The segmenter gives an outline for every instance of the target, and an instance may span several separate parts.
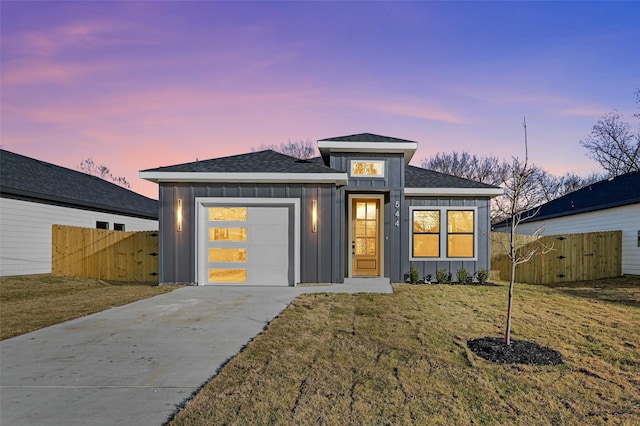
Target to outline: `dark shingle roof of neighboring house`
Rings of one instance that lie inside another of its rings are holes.
[[[400,143],[415,142],[413,141],[402,139],[384,136],[368,133],[360,133],[362,134],[357,134],[339,137],[322,139],[320,141],[353,142],[363,142],[386,143],[392,143],[396,142]]]
[[[536,216],[523,221],[523,223],[532,222],[583,213],[601,210],[633,204],[640,203],[640,172],[633,172],[597,182],[541,205]],[[493,225],[497,227],[509,225],[510,219]]]
[[[631,204],[640,203],[640,172],[631,172],[617,177],[600,181],[585,187],[542,205],[537,215],[528,221],[533,221],[594,211],[627,205]]]
[[[431,170],[409,165],[405,171],[405,187],[410,188],[414,187],[417,188],[483,188],[490,189],[499,187],[487,184],[451,175],[446,174]]]
[[[0,150],[0,191],[4,197],[8,197],[84,209],[100,211],[137,217],[154,220],[158,220],[158,202],[112,183],[97,177],[4,150]]]
[[[255,152],[187,163],[144,170],[141,172],[176,172],[187,173],[191,172],[212,173],[341,173],[340,171],[333,169],[315,161],[307,160],[303,160],[270,150]]]

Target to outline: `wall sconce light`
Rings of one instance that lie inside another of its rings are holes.
[[[317,200],[312,200],[312,231],[313,233],[317,232],[318,210],[317,212]]]
[[[177,224],[176,222],[177,228],[176,228],[178,232],[182,231],[183,212],[182,209],[182,199],[177,199],[177,204],[176,216]]]

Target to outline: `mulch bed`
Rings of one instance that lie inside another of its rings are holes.
[[[561,354],[557,351],[547,347],[541,346],[533,342],[512,340],[510,345],[505,345],[503,338],[487,337],[476,339],[471,339],[467,341],[467,345],[472,352],[483,358],[496,363],[515,364],[523,364],[539,366],[559,365],[563,363]]]

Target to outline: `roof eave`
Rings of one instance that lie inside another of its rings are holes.
[[[331,153],[337,152],[350,153],[401,153],[404,157],[405,164],[409,164],[417,148],[417,142],[352,142],[324,141],[317,141],[318,148],[324,159]]]
[[[156,183],[165,182],[194,182],[217,183],[323,183],[334,183],[337,185],[347,185],[349,176],[345,173],[222,173],[200,172],[166,172],[140,171],[140,178]]]
[[[425,188],[407,187],[405,190],[405,196],[457,196],[461,197],[466,196],[487,196],[492,198],[503,194],[503,188]]]

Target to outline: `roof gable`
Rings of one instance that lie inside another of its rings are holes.
[[[213,182],[260,182],[267,183],[284,182],[293,183],[312,182],[321,183],[332,182],[338,184],[346,184],[347,174],[314,161],[300,159],[270,150],[255,152],[181,164],[144,170],[139,173],[142,178],[155,182],[185,182],[190,181]]]
[[[158,205],[156,201],[97,177],[4,150],[0,150],[0,191],[3,195],[82,208],[115,213],[157,220],[158,216]]]
[[[409,165],[405,170],[405,194],[408,196],[487,196],[491,197],[503,194],[502,188],[495,186],[431,170]]]
[[[399,153],[403,154],[405,165],[410,162],[417,149],[417,142],[408,140],[384,136],[368,133],[361,133],[352,135],[322,139],[317,141],[318,147],[325,164],[329,164],[329,160],[331,153],[380,153],[384,154]]]
[[[550,218],[558,217],[622,206],[631,204],[640,203],[640,172],[631,172],[617,177],[603,180],[587,186],[564,196],[541,205],[537,215],[524,222],[532,222]]]
[[[258,173],[339,173],[339,171],[318,163],[307,160],[303,160],[293,157],[271,150],[264,150],[255,152],[174,165],[152,169],[143,170],[142,172],[188,172],[211,173],[245,173],[249,172]]]
[[[408,140],[385,136],[369,133],[361,133],[359,134],[329,138],[319,140],[318,142],[324,141],[345,142],[359,142],[382,143],[417,143],[414,141]]]

